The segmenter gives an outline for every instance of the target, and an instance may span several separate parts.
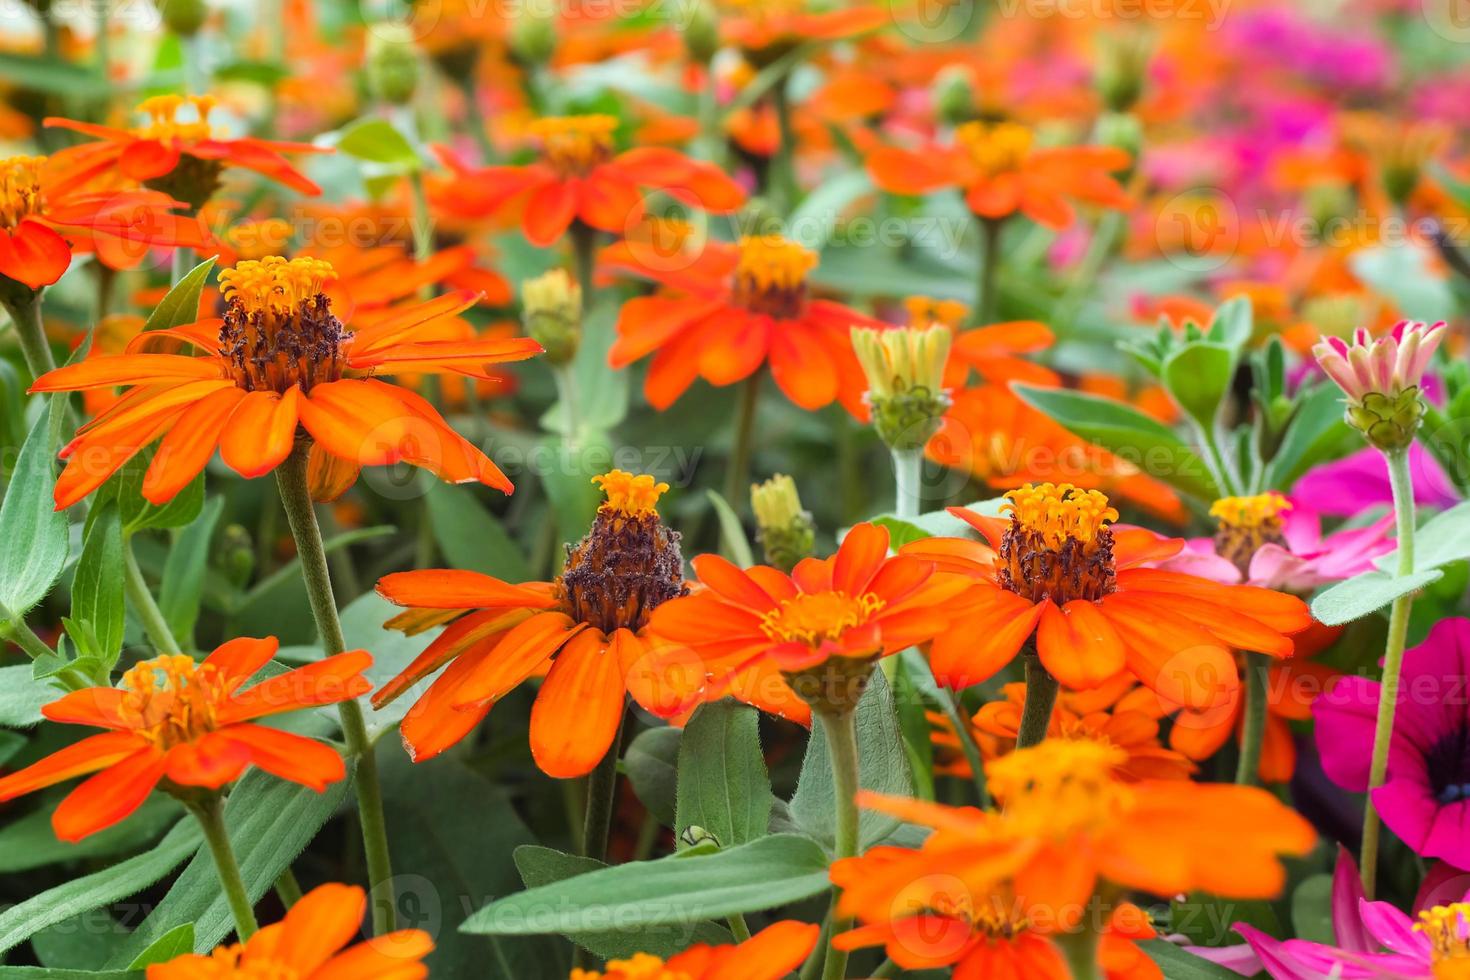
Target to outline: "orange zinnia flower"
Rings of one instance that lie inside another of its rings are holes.
[[[282,921],[263,927],[243,943],[219,946],[208,955],[186,954],[147,967],[146,980],[231,980],[235,978],[276,977],[297,980],[420,980],[430,974],[421,960],[434,948],[432,938],[422,930],[400,930],[342,949],[360,933],[367,898],[360,887],[326,883],[312,890],[290,907]]]
[[[1115,774],[1122,759],[1122,750],[1088,741],[1050,739],[987,764],[988,783],[1002,808],[987,811],[860,792],[860,805],[935,829],[919,850],[884,854],[889,859],[858,874],[834,865],[834,877],[843,880],[837,913],[869,923],[889,921],[895,909],[922,908],[937,874],[981,896],[1008,886],[1029,916],[1045,912],[1060,930],[1075,928],[1099,884],[1163,896],[1202,890],[1223,898],[1274,899],[1287,882],[1281,857],[1305,855],[1317,838],[1311,824],[1263,789],[1229,784],[1203,784],[1172,780],[1121,781]]]
[[[112,268],[131,268],[139,263],[152,245],[206,246],[210,239],[197,222],[174,212],[185,205],[153,190],[90,192],[63,185],[57,157],[16,156],[0,159],[0,287],[8,279],[33,291],[54,283],[68,270],[74,253],[94,252]]]
[[[970,586],[965,576],[940,572],[935,563],[903,554],[888,556],[889,532],[882,526],[865,523],[851,529],[833,558],[801,560],[789,575],[762,564],[744,570],[718,555],[702,555],[691,561],[703,590],[666,603],[654,612],[650,627],[656,635],[687,648],[699,658],[712,684],[706,695],[713,698],[729,694],[765,710],[806,723],[810,712],[785,678],[831,662],[860,669],[872,660],[930,640],[948,628],[960,604],[956,598]]]
[[[711,946],[696,945],[667,960],[640,952],[629,959],[608,961],[605,972],[572,969],[569,980],[780,980],[801,965],[816,944],[820,930],[817,925],[783,920],[770,926],[738,945]]]
[[[885,916],[833,937],[833,946],[847,950],[882,945],[892,962],[906,970],[930,970],[953,966],[955,977],[967,980],[1002,977],[1029,980],[1072,980],[1073,975],[1051,935],[1055,928],[1054,916],[1047,912],[1047,921],[1033,921],[1031,915],[1045,910],[1025,909],[1008,886],[987,893],[973,893],[958,878],[933,871],[897,897]],[[1146,913],[1128,902],[1115,907],[1100,935],[1099,961],[1121,967],[1104,969],[1105,980],[1164,980],[1160,969],[1136,949],[1135,941],[1157,938]],[[910,866],[915,852],[896,847],[878,846],[859,857],[840,860],[831,867],[832,882],[844,891],[868,876],[884,876],[896,865]]]
[[[764,66],[803,43],[846,39],[875,30],[890,23],[890,12],[883,6],[864,3],[817,8],[804,0],[721,0],[720,32],[723,40],[740,48],[747,58],[759,66]]]
[[[145,99],[137,108],[151,118],[147,124],[129,130],[56,117],[45,119],[45,125],[68,129],[96,137],[98,141],[60,150],[55,159],[66,168],[65,186],[76,187],[113,173],[168,193],[197,210],[212,194],[226,165],[252,170],[303,194],[318,195],[321,189],[294,168],[282,154],[332,152],[310,144],[279,142],[247,137],[233,139],[218,137],[207,118],[217,101],[211,96],[160,95]],[[178,110],[188,107],[196,118],[180,121]]]
[[[467,308],[477,297],[461,292],[397,310],[364,329],[349,333],[322,290],[335,275],[329,263],[314,259],[271,257],[261,261],[247,261],[219,275],[226,306],[223,320],[203,320],[179,328],[141,333],[125,354],[86,360],[46,374],[31,389],[44,392],[131,387],[108,411],[82,428],[62,454],[68,461],[54,492],[58,509],[70,507],[104,482],[131,457],[156,440],[163,439],[142,484],[143,497],[158,505],[172,498],[202,470],[218,448],[226,464],[248,479],[265,475],[287,458],[302,429],[310,437],[315,490],[331,482],[338,493],[352,482],[359,466],[409,462],[451,482],[480,482],[510,493],[513,485],[483,453],[455,433],[427,401],[412,392],[376,379],[378,372],[447,373],[483,378],[488,364],[529,358],[542,350],[533,340],[522,338],[426,343],[415,335],[424,324]],[[185,342],[206,352],[203,357],[144,352],[156,340]]]
[[[57,837],[72,842],[116,824],[131,814],[157,785],[217,789],[234,780],[252,764],[276,776],[320,791],[346,774],[338,752],[312,739],[251,723],[264,716],[354,699],[372,687],[362,673],[373,661],[366,651],[349,651],[273,677],[243,691],[241,686],[275,656],[277,640],[241,638],[226,642],[200,663],[181,653],[142,661],[123,675],[123,688],[97,687],[74,691],[43,707],[42,714],[52,721],[109,729],[79,741],[18,772],[0,779],[0,802],[83,775],[93,774],[58,805],[51,818]]]
[[[1160,742],[1158,698],[1125,674],[1098,688],[1084,691],[1068,691],[1059,696],[1049,724],[1048,737],[1089,740],[1120,748],[1126,755],[1116,775],[1127,782],[1143,779],[1187,779],[1198,769],[1183,752],[1165,748]],[[972,720],[974,739],[986,761],[1015,751],[1026,694],[1025,683],[1010,683],[1003,687],[1003,699],[984,703]],[[934,746],[947,751],[939,763],[946,774],[970,778],[973,773],[960,751],[957,736],[944,714],[930,714]]]
[[[403,742],[415,762],[433,758],[469,733],[501,698],[529,677],[546,674],[530,718],[530,746],[537,765],[547,774],[564,779],[589,773],[611,748],[623,716],[625,691],[647,710],[668,718],[686,704],[669,696],[673,688],[654,668],[657,646],[645,630],[650,613],[662,603],[685,592],[677,534],[663,526],[655,505],[669,485],[616,470],[594,479],[608,495],[587,535],[569,551],[564,571],[555,581],[512,584],[469,570],[422,570],[390,574],[378,582],[378,593],[409,610],[386,624],[410,634],[444,623],[450,624],[401,674],[375,692],[372,704],[379,709],[443,666],[449,665],[408,712],[400,728]]]
[[[1311,621],[1306,604],[1296,597],[1256,587],[1223,585],[1194,576],[1139,566],[1179,551],[1184,543],[1141,529],[1116,530],[1108,526],[1118,515],[1101,492],[1047,483],[1007,492],[1009,519],[982,517],[960,507],[950,511],[978,529],[998,552],[996,561],[973,569],[979,583],[964,621],[971,629],[950,631],[936,640],[929,655],[937,679],[957,689],[991,678],[1030,641],[1044,667],[1067,688],[1081,689],[1099,686],[1127,671],[1169,703],[1205,709],[1231,700],[1240,685],[1231,647],[1289,658],[1294,650],[1290,635],[1307,628]]]
[[[1125,151],[1107,146],[1035,147],[1033,130],[1019,123],[974,121],[957,126],[951,146],[932,145],[919,150],[885,146],[870,153],[865,164],[877,185],[893,193],[917,195],[952,187],[963,188],[968,208],[980,218],[1003,220],[1018,212],[1047,227],[1061,229],[1070,225],[1075,214],[1069,198],[1117,210],[1129,206],[1129,197],[1111,173],[1127,167],[1131,159]]]
[[[645,189],[664,191],[685,204],[717,214],[736,210],[746,199],[743,190],[714,165],[693,159],[668,147],[642,147],[615,154],[613,138],[620,121],[606,114],[543,118],[532,124],[531,132],[541,143],[542,159],[529,165],[470,168],[445,149],[439,149],[440,158],[457,176],[437,190],[436,204],[460,215],[484,218],[516,203],[523,203],[522,228],[529,242],[544,247],[555,243],[575,221],[601,231],[622,235],[642,218]]]
[[[816,253],[778,235],[743,236],[737,244],[709,242],[697,253],[633,247],[619,251],[620,268],[659,282],[666,288],[657,295],[632,299],[622,304],[616,329],[619,335],[608,356],[613,367],[622,368],[653,352],[645,384],[645,396],[656,409],[668,408],[700,376],[713,385],[729,385],[747,378],[768,364],[778,386],[795,404],[812,411],[838,400],[856,417],[866,417],[862,397],[868,385],[851,347],[850,331],[853,326],[880,328],[885,325],[836,302],[809,298],[808,276],[819,260]]]

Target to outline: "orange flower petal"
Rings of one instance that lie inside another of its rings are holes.
[[[225,424],[246,393],[240,388],[231,386],[213,392],[181,413],[163,438],[145,475],[141,489],[142,497],[159,507],[171,500],[205,469],[226,430]]]
[[[299,421],[300,387],[293,386],[283,395],[270,391],[250,391],[238,405],[220,441],[221,456],[226,465],[248,479],[260,477],[272,471],[288,457],[294,446]]]
[[[548,611],[537,614],[514,628],[494,647],[493,653],[481,660],[475,672],[461,684],[454,707],[466,708],[482,702],[492,702],[502,697],[531,675],[571,639],[585,628],[585,624],[575,622],[564,613]]]
[[[358,935],[366,908],[366,895],[360,887],[331,883],[315,888],[300,899],[287,911],[279,938],[270,952],[271,959],[293,969],[301,976],[309,976]]]
[[[330,784],[345,779],[345,764],[335,749],[318,741],[288,732],[253,724],[231,724],[217,734],[239,747],[250,763],[277,777],[309,787],[320,793]]]
[[[543,772],[558,779],[585,775],[597,766],[610,749],[617,734],[624,710],[623,672],[618,657],[598,631],[588,629],[571,639],[559,652],[534,702],[530,722],[530,746],[534,760]]]
[[[372,665],[372,656],[365,651],[357,650],[341,653],[270,678],[247,690],[236,693],[219,709],[218,717],[222,725],[251,720],[300,708],[331,704],[358,697],[370,690],[372,685],[361,673]]]
[[[117,731],[90,736],[57,751],[19,771],[0,778],[0,801],[6,801],[37,790],[109,767],[149,747],[149,743],[140,736],[129,732]],[[76,704],[86,704],[77,700],[74,696],[85,692],[77,692],[62,701],[72,701]]]
[[[59,839],[74,842],[122,821],[140,806],[162,777],[165,769],[165,758],[162,752],[150,745],[112,764],[106,769],[82,783],[59,804],[52,816],[53,828]]]
[[[1060,608],[1050,602],[1045,603],[1037,631],[1037,650],[1042,663],[1054,677],[1069,688],[1084,689],[1098,686],[1116,675],[1126,667],[1123,644],[1116,632],[1091,601],[1075,600]]]

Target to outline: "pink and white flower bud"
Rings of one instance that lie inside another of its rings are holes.
[[[1339,337],[1327,337],[1312,348],[1319,365],[1348,396],[1347,421],[1363,433],[1379,449],[1396,450],[1408,447],[1425,411],[1419,389],[1433,354],[1448,332],[1444,321],[1431,324],[1415,321],[1401,321],[1388,334],[1373,340],[1365,328],[1357,329],[1350,344]]]

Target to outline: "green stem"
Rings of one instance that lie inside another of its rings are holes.
[[[895,475],[896,491],[895,513],[900,518],[916,518],[923,512],[922,479],[923,449],[891,449]]]
[[[1255,785],[1258,781],[1259,768],[1267,714],[1267,686],[1270,657],[1257,653],[1246,653],[1244,665],[1245,680],[1244,705],[1240,753],[1235,781],[1239,785]]]
[[[303,898],[303,891],[292,869],[288,866],[277,878],[274,887],[278,897],[288,910]]]
[[[617,767],[625,720],[620,724],[608,751],[587,779],[587,794],[582,837],[582,854],[600,861],[605,860],[610,836],[616,793]]]
[[[996,292],[996,278],[1000,257],[1000,239],[1004,220],[988,218],[979,218],[980,239],[979,248],[979,260],[976,284],[976,299],[973,312],[973,326],[982,326],[995,321],[998,299]]]
[[[16,643],[33,661],[55,657],[56,653],[31,629],[22,616],[13,613],[0,603],[0,623],[4,623],[0,635]],[[69,690],[78,690],[108,682],[90,679],[74,669],[68,668],[53,677]]]
[[[939,702],[942,709],[956,733],[963,754],[972,773],[972,779],[977,792],[978,804],[983,808],[989,806],[991,801],[984,769],[984,762],[978,746],[974,739],[971,723],[956,693],[946,688],[939,687]]]
[[[724,486],[724,495],[727,503],[738,510],[741,506],[740,500],[749,498],[748,492],[744,492],[748,486],[753,432],[762,374],[757,371],[741,382],[731,453],[728,461]]]
[[[737,943],[742,943],[750,939],[752,934],[743,914],[737,913],[727,917],[727,923]]]
[[[249,939],[258,929],[253,907],[247,893],[235,855],[228,836],[220,797],[216,794],[204,802],[193,804],[190,808],[200,823],[215,864],[224,894],[232,912],[238,937],[241,942]]]
[[[770,166],[766,191],[777,212],[784,218],[789,216],[798,196],[798,185],[795,170],[796,135],[792,118],[793,114],[788,89],[790,75],[786,75],[773,82],[771,94],[777,119],[780,142]]]
[[[28,369],[35,379],[56,368],[56,363],[44,330],[41,307],[41,294],[36,291],[29,291],[25,294],[4,300],[4,306],[13,324],[18,342]]]
[[[582,307],[584,311],[591,309],[595,292],[594,280],[598,233],[596,229],[576,219],[570,227],[570,234],[573,247],[575,272],[582,295]]]
[[[1057,312],[1055,323],[1070,323],[1086,297],[1096,282],[1104,264],[1112,252],[1117,237],[1123,226],[1123,211],[1109,211],[1104,214],[1095,227],[1088,249],[1077,269],[1068,288],[1056,306]]]
[[[569,451],[574,450],[578,444],[581,430],[581,420],[579,416],[575,376],[571,363],[552,365],[551,369],[559,399],[563,406],[566,426],[565,445]]]
[[[1089,921],[1089,915],[1084,915],[1083,920],[1076,931],[1061,934],[1058,938],[1069,965],[1071,974],[1071,980],[1102,980],[1098,962],[1098,934]]]
[[[171,654],[183,652],[154,597],[139,566],[129,538],[123,550],[125,577],[124,585],[127,597],[149,640],[160,654]]]
[[[380,936],[394,930],[396,918],[391,863],[381,790],[373,743],[369,739],[361,707],[355,699],[339,702],[338,711],[349,753],[357,759],[354,781],[371,893],[374,933]],[[346,646],[333,591],[325,550],[309,489],[307,475],[309,442],[299,440],[289,458],[276,469],[281,500],[295,541],[308,596],[326,655],[344,652]]]
[[[1371,799],[1372,791],[1384,784],[1399,689],[1400,676],[1407,637],[1413,592],[1396,599],[1391,608],[1368,788],[1370,800],[1365,808],[1361,860],[1361,875],[1365,895],[1370,901],[1375,897],[1380,827],[1380,817]],[[1384,453],[1390,477],[1396,515],[1398,558],[1397,575],[1404,578],[1414,572],[1415,505],[1408,454],[1401,450]]]
[[[904,972],[891,958],[884,960],[882,964],[872,972],[871,976],[872,980],[888,980],[888,978],[895,978]]]
[[[859,759],[855,711],[849,710],[838,712],[825,712],[818,715],[827,743],[832,769],[836,824],[834,860],[857,856],[859,840],[859,813],[855,798],[860,788]],[[848,954],[831,945],[829,938],[821,980],[842,980],[846,973]],[[850,924],[837,916],[837,897],[834,893],[832,909],[829,913],[832,937],[846,930]]]
[[[1022,716],[1018,733],[1017,748],[1027,748],[1038,744],[1047,737],[1059,687],[1057,680],[1048,672],[1034,651],[1027,650],[1024,654],[1026,693]]]
[[[721,129],[718,99],[718,83],[715,72],[710,64],[704,64],[706,79],[699,98],[700,154],[704,159],[723,167],[724,157],[724,135]]]
[[[480,104],[477,91],[476,71],[472,68],[461,82],[461,89],[466,102],[466,125],[480,152],[482,165],[490,165],[494,163],[497,155],[494,145],[488,133],[487,121]]]

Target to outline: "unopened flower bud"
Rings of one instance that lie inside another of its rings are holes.
[[[549,61],[556,50],[558,39],[556,25],[552,17],[538,13],[527,11],[517,18],[510,33],[510,49],[522,65],[541,65]]]
[[[255,568],[255,549],[249,531],[239,524],[230,524],[223,530],[216,554],[218,566],[228,581],[241,589],[248,584]]]
[[[719,49],[719,28],[718,13],[711,2],[702,0],[694,5],[682,29],[682,34],[685,47],[691,58],[697,64],[708,65]]]
[[[751,486],[751,504],[757,525],[757,539],[764,549],[766,561],[773,566],[788,572],[801,560],[812,555],[815,545],[815,527],[810,513],[803,509],[795,483],[790,476],[778,474],[763,483]]]
[[[944,124],[955,125],[976,119],[977,113],[975,91],[970,70],[961,66],[951,66],[938,73],[933,84],[933,102],[937,116]]]
[[[201,29],[207,18],[208,10],[204,0],[163,0],[159,5],[159,11],[168,30],[179,37],[188,38],[193,37]]]
[[[369,32],[366,60],[366,70],[369,87],[376,98],[389,105],[406,105],[412,100],[419,78],[419,57],[414,45],[412,32],[405,24],[381,23],[373,26]]]
[[[1415,321],[1400,321],[1389,334],[1374,340],[1363,327],[1358,329],[1350,343],[1338,337],[1327,337],[1312,348],[1318,363],[1347,396],[1346,421],[1361,432],[1373,446],[1385,452],[1403,452],[1412,442],[1425,412],[1421,389],[1424,372],[1448,329],[1443,321],[1430,325]]]
[[[896,451],[922,449],[937,429],[941,418],[951,402],[943,386],[943,377],[953,335],[949,326],[936,324],[928,327],[906,327],[886,329],[854,328],[851,335],[854,350],[870,386],[865,399],[872,410],[874,427],[885,444]]]
[[[553,365],[567,364],[575,355],[581,340],[582,296],[580,287],[564,269],[558,268],[525,282],[522,287],[523,321],[528,335],[542,345],[546,352],[546,359]]]
[[[1099,63],[1096,75],[1096,85],[1106,108],[1114,112],[1126,112],[1134,106],[1142,94],[1147,77],[1148,64],[1152,54],[1152,38],[1145,32],[1130,32],[1123,35],[1100,35]]]

